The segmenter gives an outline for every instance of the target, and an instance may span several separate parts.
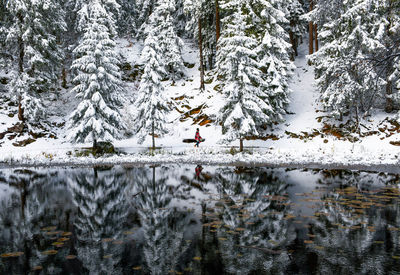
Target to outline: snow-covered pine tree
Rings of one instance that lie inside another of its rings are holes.
[[[395,108],[399,109],[400,105],[400,88],[395,84],[400,82],[400,72],[395,68],[400,66],[400,2],[392,0],[385,1],[373,0],[378,15],[376,23],[374,24],[384,32],[382,42],[385,48],[382,52],[375,52],[375,56],[371,59],[378,72],[386,81],[386,87],[382,93],[384,98],[386,99],[385,106],[385,111],[389,113],[393,111]]]
[[[302,36],[306,33],[306,21],[302,16],[306,13],[302,6],[298,0],[285,1],[287,8],[287,13],[286,17],[289,23],[285,25],[285,28],[289,34],[290,43],[291,43],[293,51],[291,58],[293,61],[297,55],[297,49],[299,45],[302,40]]]
[[[184,9],[189,19],[186,26],[187,32],[191,34],[193,38],[197,40],[199,48],[200,82],[200,89],[204,89],[204,72],[205,68],[211,69],[214,68],[216,47],[216,32],[214,16],[215,16],[215,1],[197,0],[184,0]]]
[[[137,0],[136,4],[137,4],[138,13],[139,15],[133,27],[137,27],[136,38],[139,39],[145,40],[147,35],[146,34],[146,30],[148,26],[148,22],[151,15],[152,14],[157,1],[155,0]]]
[[[59,64],[63,57],[63,53],[61,47],[57,44],[59,37],[66,31],[65,13],[58,1],[49,1],[41,0],[37,1],[21,0],[9,1],[8,6],[9,11],[14,17],[14,21],[7,38],[7,44],[11,47],[15,47],[18,43],[23,43],[23,49],[20,49],[19,57],[23,63],[23,70],[18,71],[26,71],[31,78],[33,79],[31,89],[38,91],[45,91],[57,81],[60,71]],[[23,56],[20,55],[23,50]]]
[[[164,77],[170,78],[174,81],[184,75],[184,65],[182,55],[183,42],[177,35],[173,26],[174,21],[172,15],[175,9],[173,4],[174,0],[159,0],[156,5],[154,11],[150,17],[148,25],[146,30],[146,34],[153,31],[153,35],[156,35],[158,43],[159,55],[163,58],[160,60],[160,65],[162,65],[166,74]]]
[[[139,16],[139,13],[137,5],[138,0],[117,0],[119,5],[120,5],[117,21],[117,25],[118,33],[121,35],[136,35],[136,32],[139,26],[136,25],[137,21],[136,21]]]
[[[144,72],[142,76],[138,93],[138,97],[135,103],[137,109],[133,119],[135,122],[136,127],[133,132],[139,136],[139,144],[143,142],[148,134],[152,134],[152,145],[155,149],[155,135],[161,136],[167,133],[167,112],[169,111],[169,107],[167,104],[167,100],[163,94],[164,90],[161,80],[166,73],[163,67],[159,62],[163,60],[161,54],[162,50],[159,48],[158,37],[156,33],[155,34],[156,28],[148,32],[145,42],[145,46],[142,52],[142,58],[145,62]]]
[[[282,115],[286,113],[289,92],[288,83],[293,66],[289,59],[288,50],[290,46],[284,39],[287,35],[282,27],[277,23],[283,19],[283,13],[275,9],[268,2],[264,7],[253,3],[241,1],[229,1],[221,4],[221,8],[230,13],[222,20],[223,26],[222,35],[218,42],[217,63],[218,74],[223,78],[222,82],[223,86],[222,91],[226,99],[220,113],[219,120],[222,124],[223,140],[228,142],[238,139],[240,140],[240,150],[243,151],[243,139],[252,136],[259,136],[266,126],[283,120]],[[263,8],[260,10],[253,10],[253,7]],[[264,25],[264,33],[261,29],[260,25]]]
[[[295,68],[294,64],[290,59],[291,46],[288,42],[289,38],[288,32],[282,27],[288,23],[285,17],[285,13],[278,9],[268,2],[263,5],[256,5],[263,8],[259,10],[255,9],[253,14],[260,14],[260,19],[258,28],[261,30],[261,40],[257,49],[260,61],[261,69],[265,74],[265,89],[267,89],[268,97],[266,100],[271,105],[273,110],[270,116],[270,124],[276,122],[282,122],[283,118],[289,103],[289,95],[290,91],[289,84]],[[284,2],[286,0],[279,0]]]
[[[369,0],[353,0],[347,1],[343,11],[339,18],[334,19],[321,26],[320,39],[323,45],[318,52],[313,54],[310,59],[315,64],[316,80],[317,86],[321,93],[321,98],[325,109],[329,111],[334,116],[340,118],[345,114],[350,115],[350,118],[354,118],[358,125],[359,118],[371,108],[385,84],[385,80],[379,76],[373,66],[368,60],[377,52],[382,52],[385,48],[381,42],[384,34],[383,27],[373,23],[379,21],[376,11],[376,6]]]
[[[30,88],[32,79],[25,72],[19,73],[15,72],[12,80],[9,84],[11,94],[14,96],[19,103],[19,109],[23,109],[18,112],[20,121],[24,121],[33,122],[37,123],[42,116],[43,118],[45,108],[42,103],[40,99],[38,99],[34,92]]]
[[[77,97],[82,100],[70,117],[68,123],[68,139],[74,142],[96,142],[96,140],[110,140],[121,137],[121,130],[125,129],[125,124],[122,119],[119,110],[123,103],[123,84],[120,79],[120,74],[118,65],[119,61],[119,56],[115,49],[115,43],[112,38],[115,34],[114,21],[111,15],[98,0],[90,0],[88,7],[88,23],[85,29],[83,37],[74,52],[77,57],[73,62],[72,68],[77,74],[73,81],[77,84],[71,91],[77,93]]]
[[[246,2],[236,1],[230,1],[226,3],[221,3],[221,8],[231,11],[229,15],[225,17],[222,21],[224,28],[218,43],[219,49],[217,56],[217,66],[218,72],[223,78],[223,87],[222,91],[226,99],[220,113],[219,119],[222,123],[222,133],[225,135],[224,140],[229,142],[240,139],[240,151],[243,151],[243,141],[246,137],[260,135],[256,128],[261,124],[266,124],[270,122],[270,117],[266,114],[272,112],[272,109],[268,102],[264,101],[267,97],[262,88],[264,80],[261,72],[259,68],[258,58],[256,49],[258,40],[248,34],[251,27],[249,18],[245,14]]]
[[[19,75],[20,79],[15,82],[25,81],[24,86],[28,85],[30,96],[37,98],[36,92],[43,92],[55,87],[61,70],[60,65],[63,58],[63,53],[61,47],[58,42],[66,27],[64,19],[65,15],[64,11],[58,1],[50,1],[40,0],[36,1],[22,0],[16,0],[7,2],[7,7],[8,13],[12,21],[7,34],[6,45],[9,55],[13,57],[8,64],[13,70],[18,72],[14,75]],[[36,120],[28,110],[35,110],[39,105],[32,109],[29,107],[21,105],[19,100],[20,110],[25,110],[25,114],[20,112],[19,117],[25,121]],[[22,98],[16,96],[17,100]],[[26,75],[22,76],[25,71]],[[28,101],[35,102],[38,100]],[[39,112],[33,111],[34,114]],[[42,113],[45,113],[43,108]]]

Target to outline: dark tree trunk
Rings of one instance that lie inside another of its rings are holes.
[[[152,123],[152,148],[155,149],[155,141],[154,126],[154,120]]]
[[[24,109],[22,107],[22,102],[21,104],[22,98],[20,94],[18,97],[18,118],[20,121],[24,121],[25,120],[24,115]]]
[[[240,139],[240,147],[239,151],[242,152],[243,152],[243,139]]]
[[[199,47],[200,65],[200,89],[203,90],[205,89],[204,78],[204,65],[203,48],[202,29],[201,17],[198,20],[198,37]]]
[[[289,32],[289,36],[290,42],[292,46],[293,52],[291,54],[291,58],[289,58],[293,61],[295,60],[295,56],[297,56],[297,49],[296,40],[293,32],[292,31],[291,29]],[[291,28],[294,24],[294,23],[292,20],[290,23]]]
[[[94,132],[95,131],[92,131],[93,145],[93,149],[96,150],[97,146],[97,141],[96,136]]]
[[[24,53],[25,55],[24,47],[24,43],[21,36],[19,36],[18,39],[18,50],[19,54],[18,61],[18,66],[19,72],[21,75],[24,71],[23,62],[24,64]],[[24,115],[24,110],[22,107],[22,102],[21,104],[22,98],[22,97],[20,94],[18,97],[18,118],[20,121],[24,121],[25,120]],[[23,18],[21,14],[18,14],[17,16],[21,25],[22,25],[23,21]]]
[[[313,23],[311,20],[309,23],[309,54],[313,54],[314,50],[313,49]],[[309,11],[312,11],[313,9],[313,0],[309,0]]]
[[[218,0],[215,0],[216,15],[215,19],[216,17],[216,42],[218,42],[220,35],[220,22],[219,5]]]
[[[387,113],[391,113],[393,110],[393,101],[390,97],[392,94],[393,93],[392,88],[392,81],[390,81],[388,80],[386,86],[386,103],[385,110]],[[386,78],[388,79],[388,77]]]
[[[317,24],[314,24],[314,34],[315,48],[315,52],[317,52],[319,48],[318,41],[318,37]]]
[[[66,80],[67,76],[67,72],[64,66],[62,69],[62,86],[63,88],[67,88],[67,82]]]
[[[386,82],[387,80],[386,89],[386,100],[385,111],[390,114],[393,110],[393,100],[389,97],[393,94],[392,86],[393,82],[388,79],[393,71],[393,62],[389,61],[386,67]],[[389,10],[388,14],[387,19],[389,23],[386,27],[386,32],[389,37],[393,36],[392,35],[390,31],[390,30],[392,26],[392,19],[391,17],[393,0],[390,0],[388,10]],[[389,48],[391,46],[389,45],[385,45]],[[398,46],[397,41],[396,45],[397,44],[396,46]]]

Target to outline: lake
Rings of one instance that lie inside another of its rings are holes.
[[[175,164],[158,166],[126,166],[79,168],[65,167],[0,169],[0,274],[267,274],[398,274],[400,270],[400,175],[384,172],[380,173],[344,170],[226,167]]]

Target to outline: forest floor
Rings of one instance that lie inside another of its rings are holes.
[[[244,141],[245,151],[238,153],[238,141],[228,144],[220,143],[222,136],[220,126],[212,120],[213,114],[217,114],[223,100],[218,82],[211,72],[206,73],[206,90],[199,91],[198,51],[187,41],[183,55],[186,67],[186,74],[183,79],[175,82],[165,81],[166,92],[173,110],[168,117],[169,121],[170,134],[155,140],[159,149],[149,150],[151,139],[150,135],[141,145],[134,136],[113,143],[121,154],[101,157],[83,156],[79,152],[90,144],[71,144],[65,140],[65,123],[77,102],[69,88],[60,90],[50,97],[42,97],[49,112],[48,121],[28,130],[18,128],[17,107],[12,105],[4,97],[0,95],[0,162],[3,166],[28,165],[82,165],[105,164],[188,163],[224,165],[259,165],[297,167],[316,166],[321,167],[382,170],[389,167],[396,168],[399,164],[400,126],[395,120],[396,115],[375,111],[361,122],[360,132],[356,133],[349,127],[345,120],[341,122],[329,122],[318,101],[318,93],[314,86],[314,75],[313,68],[307,65],[306,55],[308,49],[306,44],[300,45],[299,54],[295,62],[296,68],[291,86],[292,92],[289,113],[285,118],[285,122],[272,129],[268,129],[263,138]],[[140,58],[141,45],[121,38],[118,42],[120,53],[125,57],[124,70],[124,80],[127,85],[127,98],[129,99],[123,112],[129,128],[135,127],[130,118],[135,109],[134,101],[142,66]],[[181,141],[186,138],[194,138],[196,128],[200,128],[200,135],[207,140],[195,149],[192,143],[187,144]],[[0,72],[0,82],[9,76],[4,72]],[[0,83],[0,94],[6,88]]]

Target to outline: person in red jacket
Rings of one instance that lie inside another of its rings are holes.
[[[199,131],[199,127],[198,129],[197,127],[195,136],[196,144],[193,146],[197,147],[195,146],[199,147],[199,143],[200,143],[202,138],[201,137]]]

